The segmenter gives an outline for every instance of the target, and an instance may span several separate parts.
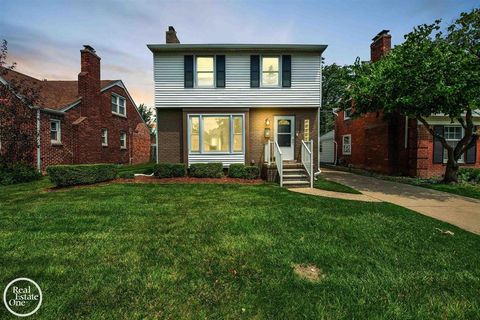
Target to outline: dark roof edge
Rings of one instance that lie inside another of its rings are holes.
[[[322,53],[327,47],[327,45],[311,44],[147,44],[147,47],[153,52],[169,52],[192,51],[216,51],[220,50],[225,51],[282,51],[282,50],[294,52],[315,52]]]

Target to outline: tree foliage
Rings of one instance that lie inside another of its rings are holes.
[[[351,66],[341,66],[334,63],[332,64],[323,66],[322,75],[322,103],[321,126],[321,133],[327,132],[333,129],[335,120],[334,117],[333,110],[338,107],[338,102],[345,92],[350,79],[351,70]]]
[[[404,43],[395,47],[387,56],[375,63],[363,63],[357,60],[353,68],[352,79],[344,101],[355,103],[355,112],[361,114],[380,110],[386,114],[396,113],[417,119],[435,138],[439,140],[447,151],[448,157],[444,182],[457,182],[458,159],[477,141],[478,134],[474,132],[473,115],[479,109],[480,86],[480,74],[479,35],[480,13],[478,8],[469,13],[463,13],[459,19],[445,30],[442,30],[440,21],[415,27],[413,31],[406,35]],[[449,145],[443,135],[435,132],[428,122],[430,116],[442,114],[450,118],[452,122],[458,122],[464,129],[465,135],[456,146]]]
[[[152,129],[155,121],[154,113],[152,109],[144,104],[143,103],[138,106],[138,110],[143,119],[149,128]]]
[[[1,144],[0,153],[0,159],[3,164],[14,164],[18,163],[33,164],[35,146],[36,146],[36,111],[34,108],[38,99],[38,89],[24,81],[26,80],[11,79],[7,85],[0,84],[0,140]],[[7,66],[7,43],[4,39],[0,47],[0,76],[4,76],[9,72],[13,72],[15,64]]]

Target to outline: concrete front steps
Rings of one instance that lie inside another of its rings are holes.
[[[292,161],[285,161],[283,164],[283,185],[288,188],[296,188],[294,187],[303,188],[310,187],[310,182],[308,174],[305,170],[302,164]]]

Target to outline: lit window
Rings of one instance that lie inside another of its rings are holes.
[[[126,138],[127,140],[126,134],[125,132],[121,132],[120,135],[120,145],[121,149],[126,149],[127,145],[127,143]]]
[[[269,87],[276,87],[280,85],[279,78],[279,57],[262,57],[262,86]]]
[[[244,151],[244,122],[243,115],[191,115],[189,118],[189,152],[194,153],[239,153]]]
[[[351,135],[346,135],[342,136],[342,154],[345,155],[351,155]]]
[[[193,152],[199,152],[200,150],[200,142],[199,129],[199,117],[191,117],[190,120],[190,133],[191,131],[190,138],[190,150]]]
[[[61,143],[61,124],[60,120],[51,120],[50,123],[50,133],[51,143],[57,143],[55,144]]]
[[[196,57],[196,78],[197,87],[214,87],[214,57]]]
[[[111,98],[111,105],[112,113],[121,115],[125,116],[126,114],[126,102],[125,98],[122,97],[117,95],[112,95]]]
[[[108,131],[107,129],[103,129],[101,130],[102,146],[108,146]]]
[[[462,127],[460,126],[445,126],[444,129],[444,136],[448,144],[454,148],[455,148],[458,143],[462,138],[464,135],[464,131]],[[446,163],[448,159],[448,153],[447,149],[444,148],[444,162]],[[458,161],[458,162],[463,163],[464,161],[464,154],[462,154]]]

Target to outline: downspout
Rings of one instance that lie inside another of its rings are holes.
[[[37,157],[37,168],[40,173],[41,173],[41,120],[40,109],[37,109],[36,120],[36,133]]]
[[[159,147],[158,143],[159,143],[158,137],[159,119],[158,114],[158,110],[156,107],[156,146],[155,150],[156,154],[156,163],[159,164]]]
[[[319,106],[317,112],[317,166],[318,170],[314,175],[315,177],[319,175],[321,173],[320,162],[320,131],[321,133],[320,126],[320,116],[322,105],[322,54],[320,54],[320,63],[319,67],[320,71],[320,76],[319,81],[320,79],[319,92]]]

